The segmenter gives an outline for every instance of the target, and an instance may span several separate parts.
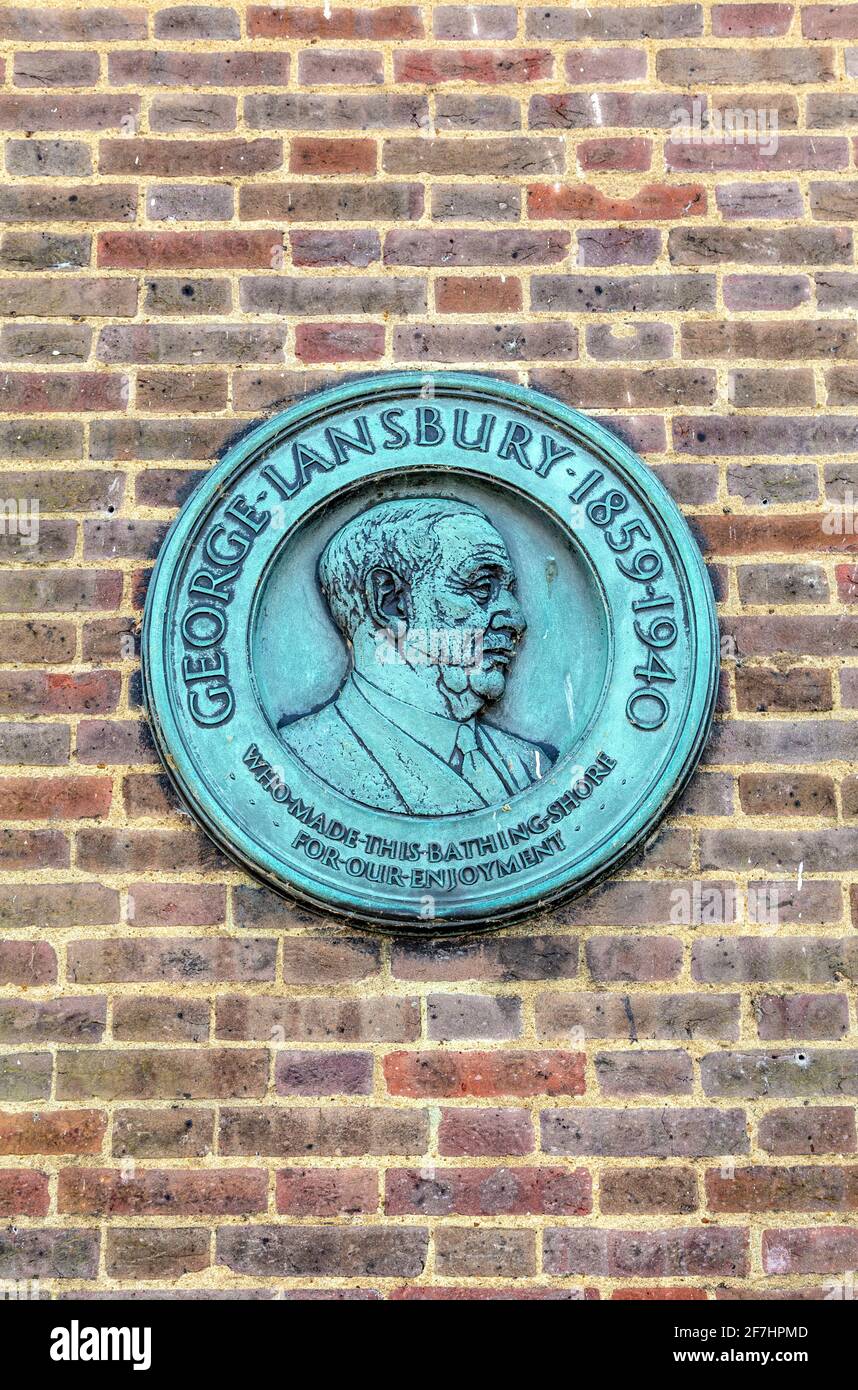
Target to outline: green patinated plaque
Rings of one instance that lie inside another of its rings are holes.
[[[698,550],[676,506],[643,462],[601,426],[540,393],[477,375],[404,373],[367,378],[307,398],[243,438],[211,472],[184,507],[164,544],[149,592],[144,627],[144,688],[157,746],[174,784],[209,835],[256,877],[295,899],[373,924],[425,933],[497,923],[534,911],[602,877],[647,836],[693,771],[710,727],[717,681],[718,651],[712,594]]]

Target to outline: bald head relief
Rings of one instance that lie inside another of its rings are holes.
[[[318,579],[336,624],[351,645],[355,670],[373,683],[432,712],[468,720],[488,701],[498,700],[504,691],[507,669],[527,624],[515,594],[515,575],[504,539],[482,511],[469,504],[442,498],[409,498],[380,502],[349,521],[328,542],[318,563]],[[396,660],[384,659],[384,645],[395,641]]]

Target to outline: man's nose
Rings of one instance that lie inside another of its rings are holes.
[[[516,638],[520,638],[526,630],[527,624],[522,608],[511,590],[507,589],[501,591],[498,596],[496,608],[491,621],[490,626],[497,629],[510,629]]]

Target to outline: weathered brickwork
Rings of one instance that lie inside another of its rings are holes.
[[[849,1296],[858,1262],[858,769],[858,267],[858,4],[772,3],[361,4],[17,5],[0,7],[0,119],[5,174],[0,192],[0,441],[3,511],[0,581],[0,1282],[39,1280],[46,1292],[160,1289],[181,1297],[486,1298],[833,1298]],[[149,569],[174,511],[228,440],[308,390],[366,370],[450,365],[508,374],[602,418],[643,453],[683,507],[710,560],[723,623],[724,677],[715,732],[700,774],[648,848],[600,890],[546,917],[494,935],[433,946],[373,937],[293,910],[231,868],[179,808],[159,772],[141,711],[136,639]],[[764,139],[700,138],[738,112],[765,112]]]

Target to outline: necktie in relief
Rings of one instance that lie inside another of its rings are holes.
[[[468,724],[462,723],[459,727],[450,764],[488,805],[505,800],[509,795],[508,790],[485,755],[478,746],[474,729]]]

